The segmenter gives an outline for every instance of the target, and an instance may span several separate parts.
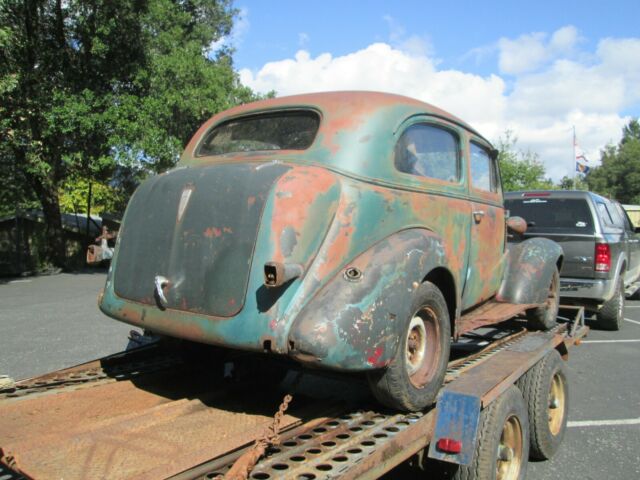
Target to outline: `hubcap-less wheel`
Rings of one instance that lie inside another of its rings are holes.
[[[548,410],[549,424],[549,430],[553,436],[557,436],[560,432],[562,428],[565,412],[566,399],[565,398],[565,390],[562,377],[557,372],[553,377],[550,385]]]
[[[435,312],[430,308],[424,307],[414,315],[410,323],[407,333],[405,348],[406,364],[406,368],[410,381],[415,387],[420,388],[430,381],[435,374],[434,364],[438,358],[440,350],[438,339],[438,324]]]
[[[522,464],[523,452],[523,433],[519,420],[515,415],[511,415],[506,420],[502,431],[497,453],[496,470],[496,480],[514,480],[518,478]]]

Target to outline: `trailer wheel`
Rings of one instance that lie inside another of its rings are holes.
[[[433,403],[444,379],[450,350],[450,324],[447,306],[441,291],[432,282],[424,282],[415,291],[412,303],[411,314],[405,321],[398,347],[393,359],[386,369],[370,372],[367,376],[372,393],[383,404],[394,409],[406,411],[415,411],[420,410]]]
[[[625,302],[624,287],[622,277],[623,273],[621,272],[617,287],[613,296],[610,300],[605,301],[597,315],[598,326],[604,329],[616,331],[620,329],[622,324],[622,320],[624,316],[624,300]]]
[[[569,396],[566,367],[558,352],[554,350],[542,359],[518,380],[517,385],[521,390],[527,405],[530,422],[530,458],[542,460],[550,459],[557,451],[563,439],[566,427],[569,403]]]
[[[482,412],[480,420],[480,425],[475,454],[471,465],[454,467],[452,478],[456,480],[524,480],[528,463],[529,441],[529,426],[527,410],[522,394],[517,387],[511,386]]]
[[[529,326],[533,329],[540,330],[548,330],[552,328],[556,325],[556,320],[559,308],[559,272],[557,267],[556,267],[551,280],[545,305],[540,307],[534,308],[527,311],[527,318],[529,322]]]

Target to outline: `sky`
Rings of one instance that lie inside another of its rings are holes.
[[[640,117],[640,0],[578,1],[478,1],[474,2],[352,0],[314,2],[275,0],[234,0],[239,13],[232,35],[224,41],[235,48],[234,63],[242,82],[261,94],[273,90],[279,96],[310,92],[341,90],[374,90],[402,94],[431,103],[464,119],[495,144],[510,130],[518,139],[517,148],[536,153],[552,179],[574,175],[573,127],[580,150],[585,153],[591,166],[598,164],[602,147],[619,141],[623,127],[633,117]]]

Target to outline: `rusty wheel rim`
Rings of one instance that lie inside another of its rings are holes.
[[[505,421],[502,431],[498,448],[496,462],[496,480],[516,480],[519,476],[522,464],[523,450],[523,436],[521,424],[517,416],[511,415]]]
[[[548,405],[548,412],[549,430],[553,436],[557,436],[561,431],[564,419],[566,408],[566,401],[563,377],[557,373],[552,378],[549,392]]]
[[[432,379],[435,373],[434,368],[437,361],[440,350],[438,338],[439,332],[436,314],[430,307],[423,307],[413,316],[409,325],[405,342],[405,359],[406,369],[410,382],[417,388],[422,388]]]

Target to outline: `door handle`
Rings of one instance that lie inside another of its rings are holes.
[[[485,212],[482,210],[478,210],[471,212],[473,213],[473,217],[476,224],[480,223],[485,215]]]

